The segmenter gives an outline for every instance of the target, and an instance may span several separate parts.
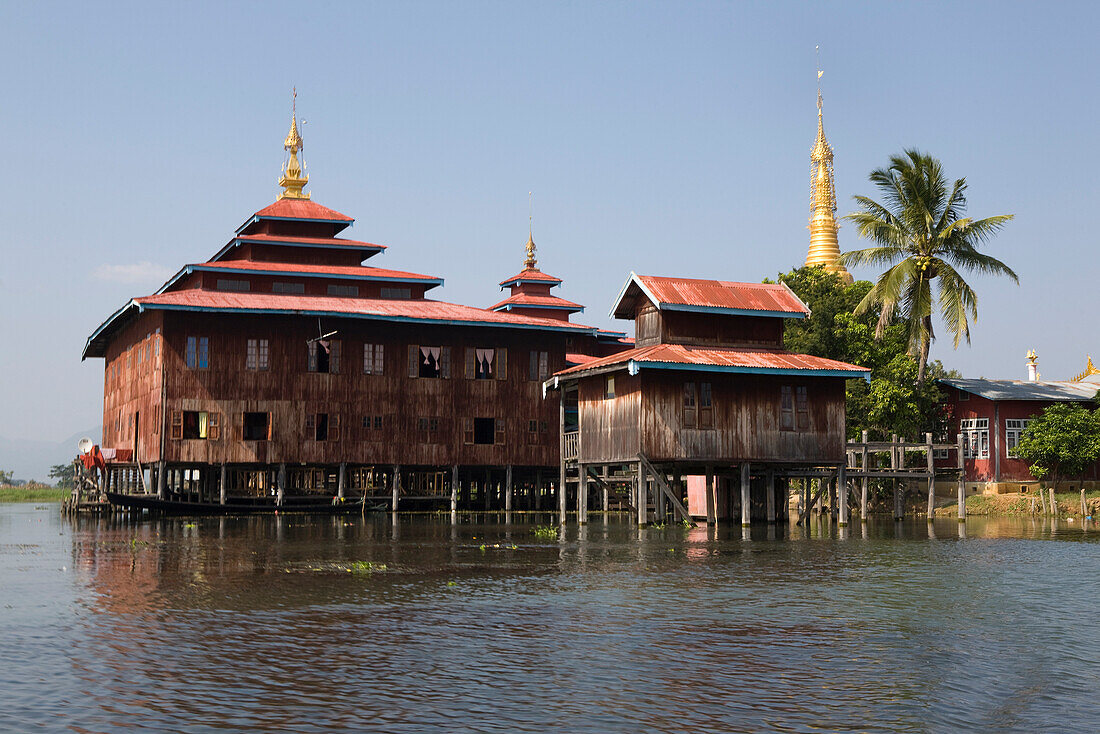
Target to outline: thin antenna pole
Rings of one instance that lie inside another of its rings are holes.
[[[533,192],[529,191],[529,236],[533,237]]]

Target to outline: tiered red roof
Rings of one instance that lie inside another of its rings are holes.
[[[516,307],[554,309],[567,310],[573,312],[582,311],[584,307],[579,304],[551,295],[535,295],[524,293],[516,293],[490,307],[492,311],[505,310],[512,310]]]
[[[553,285],[562,284],[562,280],[553,276],[532,268],[527,268],[520,273],[510,278],[503,281],[499,284],[501,288],[509,287],[523,283],[547,283]]]

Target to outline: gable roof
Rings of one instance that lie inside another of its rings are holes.
[[[652,276],[641,276],[632,272],[610,311],[613,318],[634,319],[638,298],[646,298],[660,310],[674,310],[707,313],[789,318],[806,318],[811,310],[784,284],[746,283],[714,280]]]
[[[1019,401],[1045,401],[1052,402],[1085,401],[1092,399],[1100,388],[1100,384],[1093,382],[1002,380],[978,379],[942,378],[937,381],[961,391],[994,401],[1014,400]]]

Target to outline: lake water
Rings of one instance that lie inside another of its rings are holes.
[[[1100,530],[1062,522],[971,518],[963,534],[953,520],[896,524],[887,519],[842,532],[831,526],[754,528],[747,539],[739,527],[638,529],[625,518],[596,516],[588,526],[568,525],[561,540],[535,538],[531,519],[441,515],[136,520],[60,517],[56,505],[0,505],[0,731],[333,731],[623,732],[840,731],[1097,731],[1100,727],[1100,646],[1094,617],[1100,595]]]

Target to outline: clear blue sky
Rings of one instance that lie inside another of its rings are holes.
[[[917,146],[941,158],[949,175],[968,177],[972,214],[1018,216],[988,250],[1020,272],[1021,284],[975,278],[981,306],[972,347],[953,351],[945,338],[932,354],[968,376],[1022,378],[1026,350],[1037,349],[1044,378],[1065,380],[1083,367],[1086,351],[1100,357],[1097,315],[1098,86],[1100,14],[1093,3],[585,3],[5,3],[0,8],[7,64],[1,99],[3,141],[0,332],[0,435],[57,440],[101,421],[102,360],[78,361],[86,336],[127,299],[154,291],[165,274],[214,254],[247,216],[275,199],[292,86],[297,84],[313,199],[357,218],[351,236],[391,246],[370,263],[444,276],[437,298],[478,305],[496,302],[498,281],[520,269],[527,225],[527,191],[535,191],[535,233],[543,269],[566,280],[560,295],[587,305],[584,322],[611,326],[607,308],[629,271],[756,281],[801,263],[808,243],[809,153],[816,129],[814,45],[821,45],[827,135],[835,148],[840,214],[852,211],[851,195],[870,192],[866,174],[905,147]],[[842,228],[841,249],[859,247],[851,227]]]

